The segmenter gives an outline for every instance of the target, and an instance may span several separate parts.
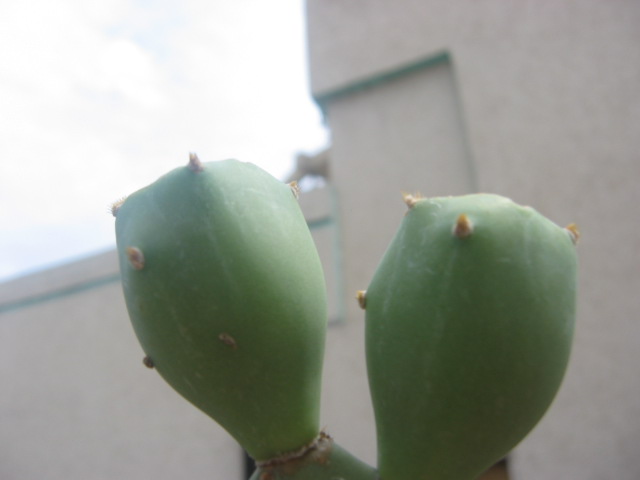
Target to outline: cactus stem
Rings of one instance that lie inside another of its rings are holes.
[[[221,342],[235,350],[238,348],[237,344],[235,340],[232,336],[227,333],[221,333],[217,336]]]
[[[366,290],[359,290],[356,295],[356,298],[360,307],[364,310],[366,309]]]
[[[200,173],[204,170],[204,166],[195,153],[190,153],[189,155],[189,159],[188,168],[195,173]]]
[[[459,215],[454,226],[453,231],[453,235],[459,238],[465,238],[471,235],[473,231],[473,224],[465,213]]]
[[[572,223],[565,227],[565,228],[568,232],[574,245],[578,245],[577,244],[580,238],[580,232],[577,225],[574,223]]]
[[[420,200],[423,198],[421,194],[417,193],[415,194],[411,194],[403,193],[403,200],[409,209],[413,208],[416,204]]]
[[[311,442],[294,451],[285,453],[274,458],[262,461],[255,461],[257,468],[266,469],[293,462],[301,458],[310,453],[312,453],[316,456],[318,460],[326,459],[330,453],[333,443],[332,437],[323,431],[321,431]],[[322,461],[318,461],[318,463],[323,463]]]
[[[294,180],[288,184],[291,189],[294,196],[297,200],[299,198],[300,190],[300,188],[297,182],[297,181]]]
[[[143,359],[143,363],[147,368],[152,369],[156,366],[155,365],[153,361],[149,356],[145,356]]]
[[[127,197],[125,196],[112,203],[110,209],[111,214],[115,217],[116,217],[118,212],[120,208],[124,203]]]
[[[145,260],[144,256],[142,252],[139,248],[135,247],[127,247],[126,252],[129,262],[135,270],[142,270],[145,265]]]

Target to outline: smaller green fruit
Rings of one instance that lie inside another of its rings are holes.
[[[559,388],[569,358],[575,317],[576,279],[575,225],[563,230],[537,212],[496,195],[479,195],[426,199],[406,197],[409,210],[365,293],[359,293],[360,304],[366,308],[366,348],[368,373],[377,426],[379,470],[382,480],[471,480],[515,446],[540,420]]]

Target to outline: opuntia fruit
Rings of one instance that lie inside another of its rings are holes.
[[[479,194],[473,195],[425,199],[408,196],[405,201],[410,208],[367,289],[359,294],[359,302],[366,310],[366,344],[367,366],[378,434],[378,466],[381,480],[471,480],[509,451],[536,425],[556,395],[568,361],[574,324],[576,288],[576,227],[561,228],[534,210],[497,195]]]
[[[126,302],[135,332],[146,355],[145,365],[152,367],[178,392],[222,425],[255,459],[266,460],[313,442],[319,433],[319,403],[326,321],[325,283],[317,251],[292,189],[254,165],[231,160],[203,164],[193,154],[188,165],[174,170],[114,206],[118,252]]]

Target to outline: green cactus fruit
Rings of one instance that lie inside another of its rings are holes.
[[[174,170],[115,205],[117,243],[124,294],[134,330],[147,357],[144,364],[154,368],[179,393],[223,426],[256,460],[269,459],[311,442],[319,434],[319,403],[326,323],[325,283],[319,258],[293,189],[252,164],[229,160],[202,164],[193,154],[188,165]]]
[[[259,464],[250,480],[378,480],[377,472],[373,468],[357,459],[344,449],[338,445],[328,436],[322,433],[313,443],[295,454],[290,458],[285,458]]]
[[[561,228],[531,208],[522,207],[499,195],[478,194],[458,197],[423,199],[406,196],[409,210],[365,293],[358,297],[366,312],[366,350],[368,374],[378,433],[378,468],[382,480],[471,480],[513,448],[540,420],[559,388],[569,358],[574,325],[576,290],[576,227]]]

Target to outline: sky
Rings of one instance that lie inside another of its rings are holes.
[[[256,164],[280,179],[293,169],[296,153],[314,153],[328,144],[328,134],[309,92],[303,0],[230,0],[107,0],[101,3],[75,0],[0,2],[0,215],[0,282],[115,247],[114,220],[108,210],[114,201],[145,186],[172,169],[187,163],[189,152],[196,152],[203,162],[234,158]]]

